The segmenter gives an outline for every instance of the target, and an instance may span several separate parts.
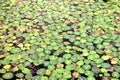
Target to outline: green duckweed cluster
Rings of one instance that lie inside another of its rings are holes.
[[[109,0],[108,2],[104,2],[101,0],[96,1],[92,0],[0,0],[0,80],[119,80],[120,78],[120,0]]]

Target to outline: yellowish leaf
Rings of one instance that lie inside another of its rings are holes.
[[[7,70],[11,68],[11,65],[5,65],[4,68],[5,69]]]

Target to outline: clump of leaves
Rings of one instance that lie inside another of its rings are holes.
[[[1,41],[0,48],[0,74],[3,76],[0,79],[10,79],[14,76],[21,78],[25,77],[25,79],[30,80],[63,80],[70,79],[75,80],[73,79],[84,80],[95,80],[98,75],[103,78],[107,80],[110,75],[112,80],[116,80],[120,78],[120,68],[119,70],[120,60],[119,54],[120,50],[120,40],[119,36],[120,32],[120,17],[119,0],[110,0],[108,1],[104,0],[104,2],[100,0],[97,3],[93,0],[82,0],[84,1],[73,0],[69,1],[69,0],[62,1],[58,0],[46,0],[48,1],[40,0],[32,0],[28,1],[20,0],[0,0],[1,5],[0,6],[0,43]]]

